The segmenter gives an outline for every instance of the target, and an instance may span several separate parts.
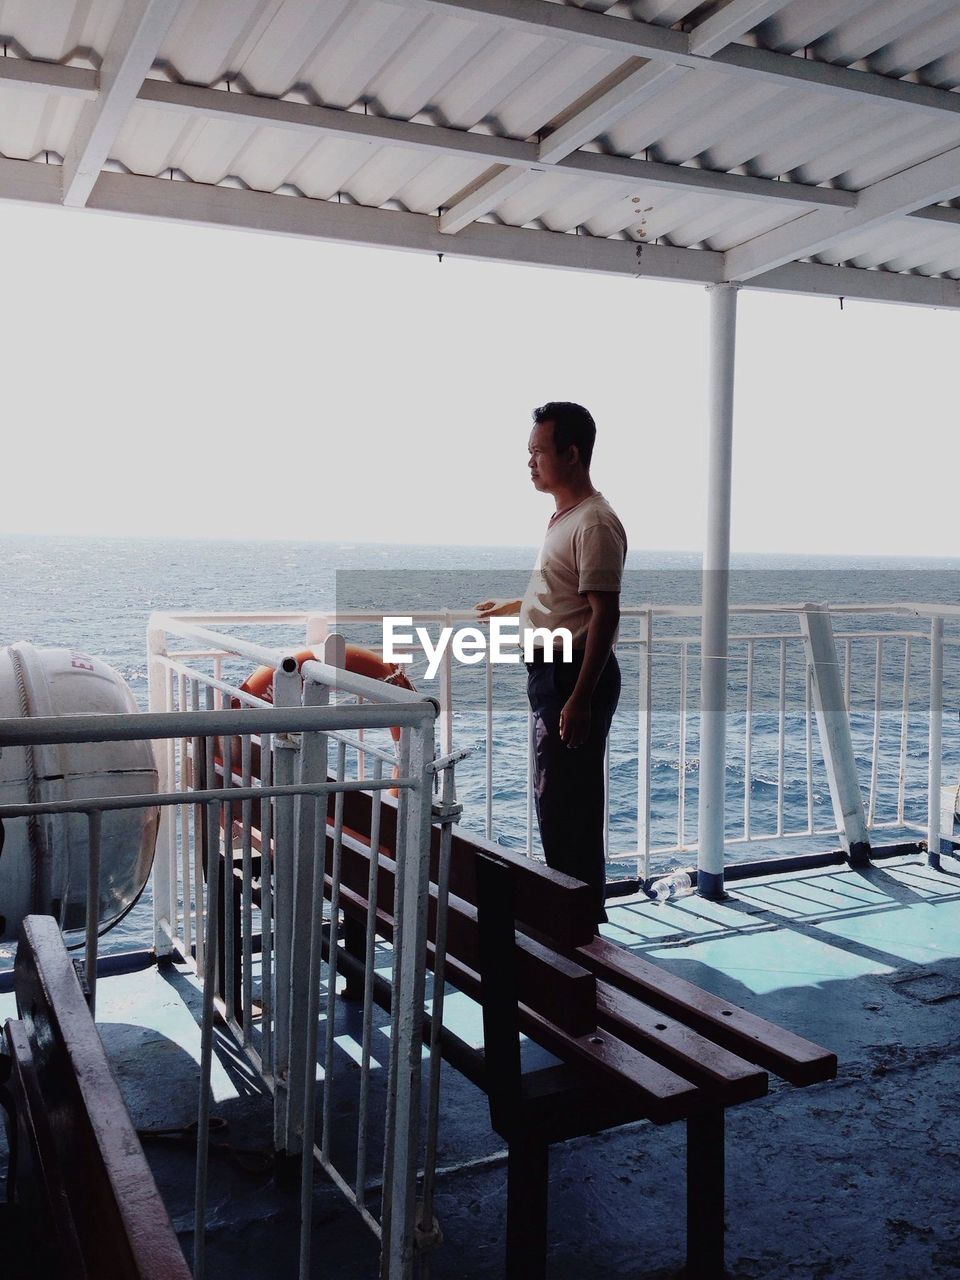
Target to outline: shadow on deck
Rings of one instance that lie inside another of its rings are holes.
[[[730,1276],[890,1280],[960,1276],[960,1231],[955,1190],[960,1170],[960,1124],[954,1108],[960,1045],[960,865],[947,858],[940,872],[906,859],[864,869],[776,875],[736,883],[723,904],[690,897],[660,908],[643,901],[614,903],[604,935],[725,998],[838,1051],[838,1080],[804,1091],[771,1085],[771,1095],[728,1112],[728,1264]],[[549,1275],[557,1280],[627,1277],[662,1280],[681,1271],[684,1225],[684,1128],[640,1124],[556,1147],[552,1155]],[[213,1080],[214,1113],[227,1123],[212,1162],[207,1274],[232,1280],[284,1280],[297,1275],[298,1189],[245,1156],[270,1149],[271,1097],[227,1037],[220,1036]],[[195,1117],[199,1051],[199,996],[192,979],[174,969],[111,977],[98,987],[98,1018],[107,1051],[135,1123],[140,1130],[188,1124]],[[437,1210],[446,1241],[431,1257],[432,1278],[493,1277],[501,1274],[506,1158],[489,1125],[486,1098],[445,1065]],[[375,1277],[377,1252],[371,1233],[320,1171],[315,1180],[315,1273],[336,1280]],[[188,1255],[191,1251],[194,1148],[187,1140],[148,1140],[144,1147]],[[345,1007],[337,1033],[344,1072],[351,1071],[360,1018]],[[451,996],[447,1008],[459,1034],[480,1033],[478,1010],[461,996]],[[4,996],[0,1013],[9,1017],[13,997]]]

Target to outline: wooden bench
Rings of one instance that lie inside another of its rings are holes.
[[[727,1107],[765,1095],[770,1071],[798,1087],[834,1078],[838,1064],[834,1053],[723,1000],[596,935],[588,887],[530,859],[455,829],[452,838],[447,980],[482,1002],[485,1058],[471,1073],[488,1093],[493,1127],[508,1141],[508,1275],[533,1280],[545,1274],[548,1146],[555,1141],[645,1117],[658,1124],[684,1118],[687,1125],[687,1275],[712,1279],[724,1275],[724,1114]],[[354,792],[344,797],[344,822],[356,836],[344,838],[342,903],[360,925],[365,916],[371,801]],[[379,929],[390,936],[397,807],[386,797],[381,806],[381,864],[378,903]],[[518,1031],[542,1045],[563,1062],[563,1068],[520,1076]],[[429,934],[433,937],[440,834],[434,830]],[[451,1037],[443,1038],[444,1051],[451,1057]]]
[[[488,1094],[492,1125],[508,1142],[507,1276],[535,1280],[545,1275],[549,1144],[643,1118],[661,1125],[681,1118],[687,1124],[687,1276],[715,1280],[724,1274],[724,1109],[768,1093],[768,1071],[799,1087],[835,1077],[835,1054],[703,990],[595,935],[588,887],[529,859],[454,829],[451,854],[446,980],[482,1005],[485,1050],[480,1052],[444,1028],[440,1042],[443,1055]],[[340,900],[345,919],[337,965],[354,997],[361,992],[370,862],[371,799],[367,794],[345,793]],[[376,931],[386,941],[393,937],[397,804],[382,797]],[[547,1049],[562,1065],[522,1074],[518,1041],[520,1032]],[[429,961],[432,966],[436,929],[440,834],[435,828],[429,905]],[[390,983],[379,974],[374,980],[374,999],[389,1009]],[[325,893],[331,894],[332,839],[329,834]],[[239,871],[235,868],[234,890],[239,896]]]
[[[84,1280],[191,1280],[189,1270],[108,1063],[73,962],[66,951],[57,922],[50,916],[28,916],[21,925],[15,971],[15,987],[19,1019],[8,1019],[4,1029],[9,1110],[8,1121],[11,1169],[4,1250],[4,1274]]]

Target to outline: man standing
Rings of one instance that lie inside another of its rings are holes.
[[[520,638],[532,628],[569,629],[573,642],[572,662],[564,663],[557,654],[536,653],[528,666],[528,695],[534,719],[534,794],[543,850],[548,866],[587,882],[594,890],[597,922],[604,921],[605,864],[603,837],[605,745],[622,684],[613,648],[620,618],[619,601],[627,543],[624,528],[608,503],[591,483],[590,467],[597,428],[588,410],[570,402],[551,402],[535,410],[528,447],[531,478],[535,488],[554,497],[555,505],[534,573],[522,601],[486,601],[477,606],[481,618],[520,614]]]

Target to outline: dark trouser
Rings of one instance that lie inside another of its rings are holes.
[[[587,883],[594,889],[598,922],[606,919],[604,910],[605,864],[603,838],[604,816],[604,760],[606,740],[621,690],[620,668],[613,653],[608,659],[591,699],[591,723],[589,737],[578,749],[565,747],[559,733],[559,715],[575,686],[584,655],[576,651],[570,664],[557,661],[528,664],[528,696],[534,719],[534,795],[542,845],[547,865]]]

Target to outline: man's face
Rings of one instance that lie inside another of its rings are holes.
[[[570,457],[570,450],[565,450],[563,455],[558,455],[553,441],[554,424],[549,421],[535,424],[531,433],[528,444],[529,460],[528,464],[532,481],[538,491],[553,494],[560,485],[568,478],[573,466]]]

